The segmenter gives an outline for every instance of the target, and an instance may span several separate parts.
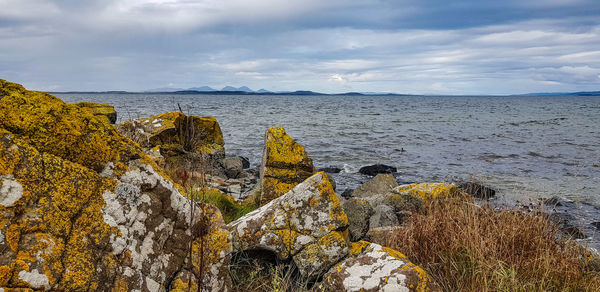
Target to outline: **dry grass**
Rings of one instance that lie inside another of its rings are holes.
[[[426,205],[421,212],[415,214],[398,230],[381,243],[409,255],[411,260],[425,269],[445,291],[600,291],[600,265],[598,259],[593,257],[591,253],[573,241],[559,239],[557,227],[548,221],[546,216],[536,213],[525,214],[519,211],[495,211],[489,207],[481,207],[459,200],[439,200]]]
[[[267,252],[251,252],[247,253],[239,253],[234,255],[230,267],[230,272],[233,282],[232,291],[237,292],[262,291],[277,292],[289,291],[294,292],[308,291],[307,287],[308,283],[301,277],[298,271],[293,264],[280,262],[276,260],[275,255]]]

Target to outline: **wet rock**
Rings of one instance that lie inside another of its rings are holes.
[[[262,188],[261,202],[265,203],[286,193],[294,187],[312,175],[315,171],[312,160],[306,153],[304,147],[296,142],[288,135],[282,127],[274,127],[267,129],[265,135],[265,142],[260,170],[260,177]]]
[[[399,221],[396,215],[395,209],[391,207],[384,204],[380,204],[374,207],[374,212],[369,221],[369,230],[372,230],[381,227],[395,226],[399,224]]]
[[[596,222],[589,223],[591,224],[591,225],[600,230],[600,221]]]
[[[496,191],[490,188],[483,185],[472,182],[464,182],[466,183],[461,183],[458,187],[463,191],[477,198],[484,199],[495,197],[496,193]]]
[[[374,178],[355,189],[352,193],[352,197],[361,198],[366,198],[376,196],[381,196],[391,192],[394,188],[398,186],[396,181],[392,174],[377,174]]]
[[[351,199],[343,201],[342,206],[348,218],[349,224],[348,228],[351,241],[357,241],[363,239],[367,232],[369,228],[369,221],[374,212],[373,208],[368,201],[357,198],[351,198]]]
[[[544,205],[545,205],[553,207],[570,207],[574,209],[575,205],[574,201],[564,198],[556,196],[543,200]]]
[[[549,216],[550,221],[551,221],[558,225],[560,232],[567,237],[575,239],[582,239],[586,238],[586,235],[582,229],[578,226],[573,223],[578,221],[574,216],[565,212],[552,212]]]
[[[117,120],[117,114],[113,106],[107,104],[87,102],[81,102],[74,104],[77,106],[89,112],[95,116],[107,119],[111,124],[115,124]]]
[[[329,167],[320,168],[318,171],[322,171],[328,173],[336,173],[336,174],[341,172],[343,170],[340,168],[331,166]]]
[[[341,194],[340,196],[346,199],[348,199],[352,197],[352,195],[353,189],[345,189]]]
[[[240,252],[248,250],[266,250],[275,253],[280,260],[292,260],[298,268],[302,276],[314,279],[324,272],[332,265],[347,255],[349,249],[348,226],[348,220],[329,182],[325,177],[325,173],[319,172],[310,177],[286,193],[258,209],[251,212],[228,225],[231,231],[234,252]]]
[[[212,268],[205,270],[202,283],[214,290],[230,289],[230,281],[227,267],[231,248],[230,236],[218,211],[212,206],[192,203],[183,196],[177,186],[163,176],[162,172],[138,146],[119,134],[106,119],[97,117],[74,105],[67,104],[50,95],[25,90],[22,86],[0,80],[0,116],[7,117],[0,120],[0,235],[0,251],[1,286],[8,288],[24,288],[66,291],[96,290],[101,291],[120,290],[156,291],[168,288],[180,273],[187,270],[188,243],[193,241],[192,259],[199,259],[199,241],[204,240],[205,265]],[[199,221],[209,222],[201,234],[195,231]],[[199,267],[197,263],[192,263],[192,272],[197,274]]]
[[[393,189],[393,193],[400,195],[414,196],[424,200],[444,198],[461,196],[460,189],[456,185],[443,183],[421,183],[417,184],[401,185]]]
[[[377,164],[373,165],[361,167],[359,170],[359,173],[371,176],[374,176],[378,174],[392,173],[396,173],[397,169],[394,167],[386,165],[380,164]]]
[[[243,170],[243,159],[240,157],[228,157],[224,159],[223,159],[221,163],[223,167],[225,174],[228,178],[237,178]]]
[[[323,276],[323,281],[312,290],[319,291],[434,291],[440,290],[432,283],[430,278],[423,269],[411,263],[404,255],[397,251],[383,247],[377,244],[361,241],[352,244],[351,256],[333,267]]]

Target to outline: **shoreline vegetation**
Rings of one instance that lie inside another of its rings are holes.
[[[280,127],[266,128],[262,162],[259,169],[251,169],[244,157],[226,156],[223,137],[218,121],[211,117],[189,116],[180,111],[115,124],[117,114],[111,105],[86,103],[68,104],[49,94],[27,90],[20,85],[0,79],[0,289],[130,291],[532,291],[600,291],[600,256],[575,241],[540,208],[525,209],[495,209],[458,186],[441,182],[423,182],[400,186],[386,168],[373,172],[373,179],[343,197],[335,191],[335,181],[325,172],[317,172],[307,150]],[[491,194],[492,189],[480,188],[476,193]]]

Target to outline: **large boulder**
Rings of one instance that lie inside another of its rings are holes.
[[[267,204],[229,224],[232,234],[233,252],[263,250],[272,252],[281,260],[293,260],[302,275],[309,279],[314,279],[347,255],[349,250],[348,221],[338,199],[324,173],[320,172],[315,174],[283,195],[271,201]]]
[[[420,199],[425,200],[439,199],[453,197],[457,197],[462,195],[462,193],[458,187],[454,184],[440,183],[431,183],[427,182],[425,183],[411,184],[405,185],[401,185],[393,189],[393,193],[403,196],[413,196]]]
[[[265,134],[265,141],[261,166],[260,169],[260,177],[262,188],[261,203],[267,202],[284,194],[303,181],[312,175],[315,171],[311,158],[307,155],[304,147],[292,139],[285,131],[283,127],[273,127],[268,129]]]
[[[370,203],[366,200],[361,199],[357,198],[351,198],[343,201],[342,205],[343,209],[346,214],[348,218],[349,224],[348,230],[349,230],[350,239],[353,241],[357,241],[364,238],[369,228],[370,219],[374,212],[374,210]]]
[[[230,288],[230,280],[227,267],[231,248],[230,234],[225,228],[220,213],[212,206],[192,203],[183,196],[180,189],[161,174],[161,170],[141,150],[138,145],[120,135],[107,119],[96,117],[89,112],[74,105],[67,104],[48,94],[28,91],[19,85],[0,80],[0,148],[0,288],[13,288],[76,291],[88,290],[163,291],[176,287],[178,280],[187,282],[186,272],[194,274],[196,281],[201,277],[203,285],[214,290],[226,290]],[[199,222],[205,222],[204,232],[198,233]],[[203,266],[198,264],[199,255],[203,255]],[[190,241],[193,246],[191,256],[188,252]],[[200,266],[212,267],[200,272]]]
[[[389,174],[398,172],[397,171],[396,167],[380,164],[374,164],[376,165],[372,165],[361,167],[358,172],[365,175],[374,176],[378,174],[382,174],[389,173]]]
[[[331,268],[327,273],[323,275],[323,281],[312,290],[317,291],[363,291],[367,292],[372,291],[426,291],[437,290],[436,286],[432,284],[430,278],[423,269],[411,263],[404,255],[397,251],[383,247],[377,244],[361,241],[352,244],[351,256]]]
[[[83,109],[100,118],[106,118],[111,124],[115,124],[117,120],[117,113],[114,108],[114,107],[108,104],[97,103],[89,102],[81,102],[74,104]]]
[[[138,142],[143,148],[152,148],[159,147],[163,155],[168,156],[178,156],[179,154],[187,152],[220,156],[224,156],[224,142],[220,126],[216,119],[212,117],[206,117],[188,116],[179,112],[170,112],[161,114],[147,118],[142,118],[123,122],[117,126],[120,132],[134,141]]]

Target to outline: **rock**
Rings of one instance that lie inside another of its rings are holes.
[[[374,207],[374,213],[371,217],[369,221],[369,231],[377,228],[382,227],[394,226],[399,225],[399,221],[396,215],[394,208],[391,207],[384,204],[381,204]]]
[[[591,225],[600,230],[600,221],[596,221],[598,222],[594,222],[590,223]]]
[[[336,173],[336,174],[341,172],[343,170],[340,168],[331,166],[329,167],[320,168],[318,171],[322,171],[328,173]]]
[[[460,184],[458,187],[463,191],[477,198],[484,199],[488,199],[494,197],[495,197],[496,191],[490,188],[483,185],[472,182],[467,182]]]
[[[380,196],[391,192],[394,188],[398,186],[396,181],[392,174],[377,174],[374,178],[368,181],[356,189],[352,193],[352,197],[362,198],[366,198],[376,196]]]
[[[460,189],[456,185],[443,183],[421,183],[417,184],[401,185],[393,189],[393,193],[401,195],[405,195],[414,196],[421,199],[425,200],[445,198],[452,197],[457,197],[461,195]]]
[[[80,102],[75,104],[77,106],[89,112],[95,116],[103,118],[107,118],[111,124],[115,124],[117,120],[117,114],[113,106],[107,104],[87,102]]]
[[[304,278],[315,279],[331,266],[346,256],[349,250],[348,225],[348,220],[329,182],[325,177],[325,173],[319,172],[310,177],[283,195],[274,199],[260,208],[251,212],[228,225],[231,231],[234,252],[240,252],[252,250],[264,250],[272,252],[281,260],[292,260]]]
[[[225,173],[228,178],[237,178],[243,170],[243,159],[240,157],[228,157],[224,159],[223,159],[221,163],[223,166]]]
[[[586,238],[586,235],[580,227],[576,226],[573,222],[577,222],[577,219],[572,215],[565,212],[553,212],[548,216],[549,220],[556,224],[559,228],[560,232],[567,237],[575,239],[582,239]]]
[[[400,226],[383,226],[385,227],[380,227],[374,228],[369,230],[363,239],[371,242],[380,244],[385,245],[388,241],[390,237],[394,235],[395,232],[401,228]]]
[[[219,211],[212,206],[192,203],[183,196],[177,186],[163,176],[162,171],[137,145],[119,134],[106,119],[97,117],[74,105],[67,104],[48,94],[28,91],[19,85],[0,80],[0,148],[0,251],[0,286],[7,288],[37,289],[67,291],[97,290],[102,291],[116,290],[163,291],[176,283],[182,273],[188,272],[188,242],[193,242],[192,271],[197,274],[200,266],[198,262],[200,241],[204,241],[204,265],[211,269],[205,269],[202,283],[213,290],[224,290],[232,288],[228,270],[231,241]],[[202,233],[189,231],[199,229],[198,222],[208,222]]]
[[[373,208],[369,202],[358,198],[352,198],[348,200],[344,200],[342,204],[344,211],[348,218],[349,224],[348,228],[351,241],[357,241],[362,239],[366,234],[369,228],[369,220],[374,212]]]
[[[566,198],[563,198],[556,196],[553,197],[548,199],[543,200],[543,203],[548,206],[557,207],[569,207],[574,208],[575,206],[575,202]]]
[[[295,186],[311,176],[315,171],[312,160],[306,153],[304,147],[297,143],[288,135],[282,127],[274,127],[267,129],[265,135],[265,142],[260,170],[260,177],[262,188],[261,203],[265,203],[286,193]]]
[[[250,162],[248,158],[247,157],[239,156],[242,160],[242,167],[243,169],[247,169],[250,168]]]
[[[128,137],[145,148],[150,148],[159,147],[162,155],[166,157],[177,156],[187,152],[224,157],[224,142],[219,124],[214,117],[207,117],[187,116],[182,113],[175,112],[161,114],[148,118],[142,118],[121,123],[117,127],[122,134]]]
[[[432,283],[430,278],[423,269],[411,263],[404,255],[397,251],[383,247],[377,244],[361,241],[352,244],[351,256],[333,267],[323,276],[323,281],[312,290],[319,291],[434,291],[440,290]]]
[[[341,194],[340,196],[346,199],[348,199],[352,197],[352,195],[353,189],[345,189]]]
[[[375,175],[383,173],[394,173],[398,172],[396,168],[391,166],[380,164],[377,164],[373,165],[361,167],[359,170],[359,173],[371,176],[375,176]]]

